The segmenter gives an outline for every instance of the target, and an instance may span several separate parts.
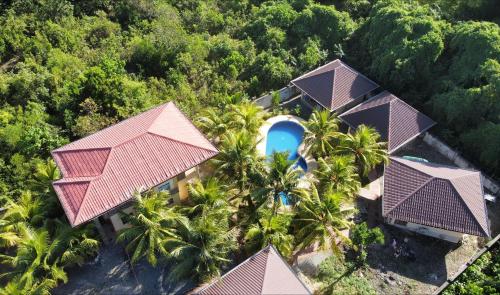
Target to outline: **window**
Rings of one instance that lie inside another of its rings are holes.
[[[170,191],[171,189],[171,182],[170,180],[158,186],[157,189],[159,191]]]

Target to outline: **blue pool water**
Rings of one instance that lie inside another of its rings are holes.
[[[281,152],[288,151],[289,155],[288,160],[298,160],[296,165],[301,168],[305,171],[307,171],[307,165],[305,161],[301,156],[300,159],[297,150],[302,141],[303,136],[304,132],[304,128],[300,125],[294,122],[287,121],[283,121],[274,124],[269,130],[267,135],[266,152],[266,156],[268,157],[274,152]]]

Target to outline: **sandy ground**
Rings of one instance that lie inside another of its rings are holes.
[[[75,267],[68,270],[68,274],[69,280],[67,284],[62,284],[53,290],[52,294],[69,295],[111,294],[184,294],[195,286],[187,282],[169,282],[166,278],[168,274],[168,268],[153,268],[145,262],[138,263],[132,270],[129,265],[123,250],[120,245],[101,246],[100,254],[96,260],[81,267]]]

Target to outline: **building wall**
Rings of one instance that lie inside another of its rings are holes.
[[[408,223],[396,220],[387,220],[386,218],[386,222],[394,226],[421,234],[433,237],[455,243],[461,241],[464,234],[462,233],[455,232],[437,228],[409,222]]]
[[[178,204],[187,200],[189,195],[188,188],[188,183],[199,177],[198,176],[197,167],[195,167],[179,175],[156,186],[154,189],[164,190],[168,190],[170,194],[167,205]],[[133,205],[120,210],[108,217],[111,222],[115,231],[130,227],[131,225],[127,223],[124,223],[120,215],[124,213],[129,214],[133,212]]]

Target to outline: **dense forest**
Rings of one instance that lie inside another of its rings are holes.
[[[17,233],[28,236],[33,244],[19,246],[16,251],[27,259],[43,247],[51,251],[35,266],[16,269],[17,273],[46,274],[50,268],[52,281],[46,286],[34,285],[42,289],[50,289],[58,281],[67,279],[61,267],[81,263],[96,251],[98,242],[92,238],[91,229],[70,230],[67,224],[43,224],[46,219],[63,215],[49,183],[58,177],[57,169],[49,159],[51,150],[163,102],[173,100],[194,120],[200,111],[223,106],[281,88],[293,78],[330,60],[340,58],[437,121],[438,125],[433,131],[493,177],[500,176],[500,2],[493,0],[412,0],[346,0],[324,1],[301,0],[275,1],[243,0],[165,0],[161,1],[137,0],[4,0],[0,5],[0,207],[12,208],[1,220],[0,247],[10,249],[18,243]],[[15,229],[14,220],[29,222],[31,229]],[[53,223],[63,222],[56,218]]]

